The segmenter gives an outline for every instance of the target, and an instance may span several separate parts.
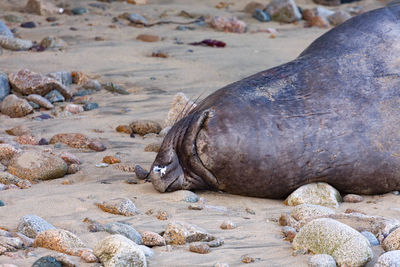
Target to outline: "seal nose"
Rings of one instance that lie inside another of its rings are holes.
[[[160,192],[173,191],[181,189],[184,177],[183,171],[180,165],[175,163],[176,164],[172,164],[165,166],[157,165],[153,165],[153,166],[149,175],[154,187]]]

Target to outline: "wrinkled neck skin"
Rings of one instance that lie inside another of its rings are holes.
[[[165,137],[155,160],[152,165],[149,176],[155,188],[161,192],[170,192],[183,189],[186,190],[212,189],[214,186],[206,178],[210,175],[201,162],[197,155],[196,146],[196,137],[209,112],[203,112],[200,114],[191,114],[176,123],[170,130]],[[211,175],[210,179],[214,182],[215,178]]]

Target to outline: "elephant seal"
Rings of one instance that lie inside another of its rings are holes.
[[[343,193],[378,194],[400,189],[400,5],[393,5],[359,15],[334,28],[316,40],[293,61],[256,74],[218,90],[206,98],[184,118],[177,122],[167,134],[152,166],[149,176],[155,188],[161,192],[183,189],[213,189],[241,195],[270,198],[283,198],[302,185],[313,182],[327,182]]]

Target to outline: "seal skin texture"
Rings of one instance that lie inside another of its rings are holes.
[[[400,5],[394,5],[362,14],[347,21],[318,38],[295,60],[271,69],[256,74],[218,90],[206,98],[184,118],[177,122],[167,134],[151,168],[150,177],[155,188],[161,192],[183,189],[213,189],[241,195],[270,198],[283,198],[302,185],[314,182],[326,182],[343,193],[368,194],[378,194],[400,189]]]

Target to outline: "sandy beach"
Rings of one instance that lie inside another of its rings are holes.
[[[56,26],[46,21],[46,17],[22,12],[26,0],[0,0],[0,19],[6,14],[15,14],[38,25],[34,28],[21,28],[18,23],[5,23],[11,28],[17,28],[17,37],[40,42],[45,36],[57,36],[69,45],[63,50],[46,50],[42,52],[4,50],[0,58],[1,71],[9,74],[25,68],[42,74],[58,71],[80,71],[101,82],[113,82],[126,88],[130,95],[116,94],[103,90],[87,96],[88,101],[99,103],[99,108],[70,116],[38,121],[32,119],[43,112],[51,115],[51,111],[41,110],[21,118],[11,118],[0,113],[0,138],[11,138],[4,130],[21,125],[29,128],[35,137],[49,139],[58,133],[80,133],[105,143],[107,150],[100,152],[71,148],[64,144],[60,147],[21,145],[21,149],[34,151],[48,149],[55,153],[70,152],[82,160],[81,171],[57,179],[40,182],[27,189],[12,189],[0,191],[0,198],[6,205],[0,208],[0,227],[16,232],[20,218],[28,214],[36,214],[55,226],[73,232],[91,249],[109,233],[103,232],[90,232],[84,219],[89,218],[101,223],[120,222],[130,223],[138,232],[149,231],[162,233],[169,221],[183,221],[200,226],[224,241],[224,245],[213,249],[207,254],[199,254],[188,251],[188,245],[167,247],[152,247],[155,255],[147,260],[149,266],[213,266],[216,262],[227,263],[231,266],[242,266],[241,257],[247,254],[256,260],[249,266],[307,266],[308,254],[294,256],[290,242],[284,240],[281,228],[277,222],[281,214],[292,209],[279,200],[262,199],[227,194],[222,192],[200,191],[195,194],[205,199],[210,208],[201,210],[188,210],[189,203],[177,200],[174,193],[161,194],[154,189],[151,183],[141,181],[137,184],[128,184],[127,180],[134,177],[134,172],[125,172],[113,165],[103,168],[96,167],[105,156],[112,155],[122,159],[119,165],[130,166],[140,165],[148,171],[157,153],[143,151],[148,144],[161,141],[162,137],[156,135],[131,137],[115,130],[118,125],[127,125],[134,120],[149,119],[163,124],[175,94],[182,92],[192,99],[202,99],[219,88],[255,73],[289,61],[297,57],[311,42],[331,28],[305,27],[303,20],[296,23],[260,22],[242,10],[250,1],[229,1],[229,8],[217,8],[218,0],[148,0],[147,4],[137,5],[117,1],[112,3],[91,1],[65,0],[50,1],[65,8],[88,7],[89,13],[81,15],[57,15]],[[164,21],[187,22],[193,20],[179,15],[183,10],[195,16],[219,16],[236,17],[247,24],[247,31],[241,34],[217,31],[209,26],[186,25],[196,29],[183,31],[175,29],[179,24],[164,24],[151,27],[134,27],[121,18],[118,24],[112,20],[125,12],[141,14],[150,22]],[[400,197],[390,193],[385,195],[365,196],[362,203],[342,203],[337,211],[344,211],[349,208],[360,210],[368,214],[400,219]],[[114,198],[130,198],[141,213],[131,217],[111,214],[100,210],[94,203]],[[30,266],[40,257],[51,254],[50,250],[42,248],[30,248],[28,254],[22,251],[0,256],[0,264],[14,264],[20,267]],[[366,0],[328,8],[337,10],[359,5],[365,11],[384,6],[386,1]],[[188,43],[214,38],[227,43],[225,48],[193,46]],[[157,42],[145,42],[135,39],[140,34],[158,35],[162,39]],[[238,227],[231,230],[222,230],[219,225],[226,220],[233,221]],[[164,210],[169,214],[168,220],[159,220],[150,211]],[[302,8],[313,8],[318,6],[310,0],[297,0],[297,4]],[[70,256],[78,266],[100,266],[100,263],[85,263],[78,257]],[[152,52],[161,51],[168,54],[168,58],[151,57]],[[276,35],[258,31],[268,28],[277,29]],[[88,3],[102,3],[106,9],[91,7]],[[381,254],[382,250],[375,250],[375,260]],[[249,214],[245,209],[252,209],[256,214]],[[374,266],[372,261],[366,266]]]

